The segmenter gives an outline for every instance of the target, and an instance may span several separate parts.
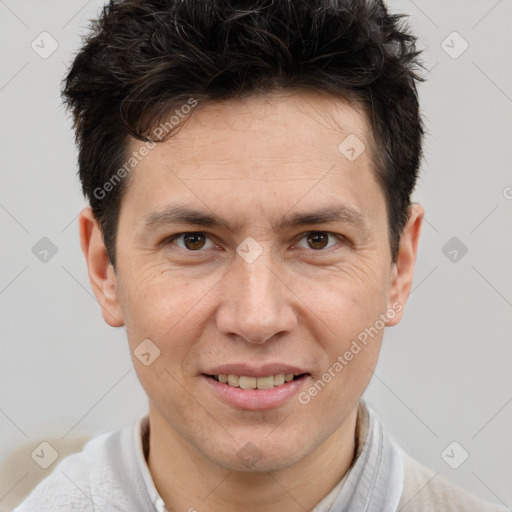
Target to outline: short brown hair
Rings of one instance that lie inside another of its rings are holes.
[[[79,174],[83,190],[101,227],[110,262],[115,265],[115,242],[121,201],[127,180],[120,180],[119,186],[108,186],[128,159],[129,136],[148,142],[151,131],[170,112],[194,98],[200,103],[265,93],[276,89],[322,91],[357,102],[367,112],[377,149],[376,175],[386,197],[391,255],[395,262],[401,234],[407,221],[411,195],[416,182],[422,154],[423,125],[419,110],[416,81],[422,81],[415,70],[420,64],[415,46],[416,38],[410,34],[402,19],[405,15],[389,14],[383,0],[247,0],[243,1],[199,0],[111,0],[94,24],[63,82],[63,97],[73,116],[79,155]]]

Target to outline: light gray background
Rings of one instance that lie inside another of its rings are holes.
[[[365,397],[406,451],[431,468],[485,499],[512,507],[512,402],[510,333],[512,326],[512,221],[512,172],[511,1],[392,0],[391,10],[407,13],[424,53],[428,82],[419,89],[428,130],[422,174],[414,198],[427,208],[413,290],[402,323],[386,332],[381,359]],[[103,321],[89,284],[86,269],[79,245],[77,215],[85,205],[76,174],[76,154],[70,124],[59,101],[60,82],[88,21],[104,3],[100,0],[0,0],[0,157],[1,175],[0,198],[1,245],[0,284],[0,511],[11,510],[17,500],[57,465],[43,470],[29,455],[45,439],[59,452],[59,461],[68,451],[78,449],[87,437],[131,424],[146,408],[146,400],[131,365],[124,329],[111,329]],[[30,45],[45,30],[58,42],[58,50],[43,60]],[[31,251],[40,238],[49,237],[59,251],[44,264]],[[469,249],[453,263],[441,250],[454,235]],[[449,453],[453,464],[465,449],[470,457],[457,469],[452,469],[440,455],[453,440],[461,446]],[[461,50],[463,41],[449,35],[457,30],[470,47],[455,60],[440,46],[445,39],[452,53]]]

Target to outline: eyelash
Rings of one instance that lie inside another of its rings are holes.
[[[176,234],[168,238],[164,241],[164,245],[168,245],[173,243],[177,239],[182,237],[186,235],[190,235],[199,234],[204,235],[211,240],[211,239],[207,233],[200,231],[194,231],[190,232],[184,232]],[[344,236],[334,233],[326,231],[310,231],[303,234],[299,241],[303,240],[306,237],[313,234],[326,234],[332,237],[337,238],[339,242],[344,243],[347,241]],[[189,253],[201,253],[205,251],[205,249],[199,249],[195,251],[191,250],[178,246],[181,249]],[[317,250],[311,249],[312,252],[319,253],[324,253],[336,246],[332,246],[325,249],[319,249]]]

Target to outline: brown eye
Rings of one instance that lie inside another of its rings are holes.
[[[189,234],[185,234],[183,238],[184,239],[184,243],[187,249],[194,250],[200,249],[203,247],[205,238],[207,238],[201,233],[191,233]]]
[[[314,232],[305,233],[302,238],[296,246],[301,248],[310,250],[321,253],[328,252],[328,250],[332,248],[334,249],[336,245],[344,246],[345,239],[343,235],[339,235],[334,233],[318,231],[312,231]]]
[[[314,232],[307,235],[307,240],[310,247],[316,250],[324,249],[328,243],[329,235],[323,232]]]
[[[188,233],[182,233],[174,236],[169,239],[169,243],[174,243],[180,247],[186,250],[193,252],[197,252],[204,248],[205,244],[208,240],[208,236],[201,232],[190,232]],[[182,240],[182,244],[177,243],[178,240]]]

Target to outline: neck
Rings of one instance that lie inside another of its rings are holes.
[[[328,439],[297,463],[278,471],[264,472],[232,471],[216,464],[206,457],[166,422],[156,409],[150,406],[150,433],[148,465],[156,487],[169,512],[203,510],[211,512],[223,512],[227,510],[243,510],[247,512],[255,512],[263,510],[267,512],[302,512],[313,509],[335,486],[350,468],[355,454],[355,438],[357,415],[357,407]]]

